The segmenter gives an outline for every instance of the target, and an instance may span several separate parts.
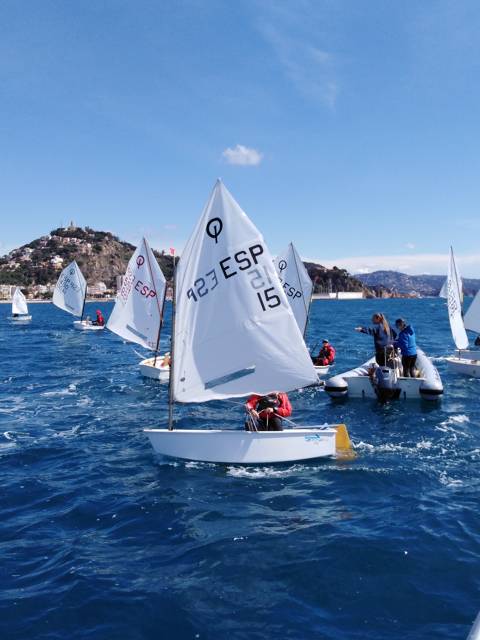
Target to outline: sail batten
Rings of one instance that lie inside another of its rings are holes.
[[[452,335],[457,348],[459,350],[468,348],[468,338],[465,329],[464,322],[462,316],[462,307],[461,281],[456,266],[452,247],[450,250],[450,257],[447,276],[447,303],[450,323]]]
[[[16,287],[12,299],[12,314],[17,315],[28,315],[28,308],[25,296],[18,286]]]
[[[275,262],[276,270],[302,335],[304,335],[307,326],[310,303],[313,290],[313,283],[300,257],[292,242],[287,248],[276,257]]]
[[[144,347],[153,350],[158,349],[158,341],[163,312],[163,305],[166,289],[166,280],[146,239],[144,238],[129,261],[122,285],[117,295],[115,306],[107,324],[107,328],[126,340],[139,344]]]
[[[87,287],[86,281],[75,260],[74,260],[62,271],[56,284],[53,295],[53,304],[67,312],[75,316],[82,317]]]
[[[301,334],[273,264],[272,258],[262,236],[222,183],[218,180],[198,223],[183,252],[177,268],[174,369],[172,378],[174,400],[181,402],[198,402],[280,390],[287,391],[315,383],[317,377]]]

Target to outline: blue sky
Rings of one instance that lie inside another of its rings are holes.
[[[183,246],[218,175],[261,230],[274,254],[293,239],[302,256],[355,271],[392,268],[413,273],[445,273],[448,248],[452,242],[463,274],[480,277],[480,81],[480,3],[468,0],[394,0],[202,1],[88,0],[78,1],[3,0],[0,9],[0,254],[73,219],[78,224],[109,230],[134,243],[145,233],[154,247]]]

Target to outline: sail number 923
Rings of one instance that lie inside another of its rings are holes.
[[[244,271],[250,278],[250,284],[255,291],[260,305],[263,311],[280,306],[281,300],[276,291],[266,266],[258,264],[258,259],[264,252],[262,245],[256,244],[223,259],[218,262],[218,268],[213,268],[203,276],[196,279],[191,287],[186,292],[187,298],[195,302],[207,295],[218,286],[220,280],[228,280]]]

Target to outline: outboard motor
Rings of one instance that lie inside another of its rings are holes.
[[[373,369],[370,375],[370,379],[376,395],[380,402],[386,402],[390,400],[398,399],[400,395],[400,388],[397,387],[397,376],[395,371],[393,368],[380,366],[373,366]]]

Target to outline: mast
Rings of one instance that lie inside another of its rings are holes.
[[[82,309],[80,320],[81,323],[83,320],[84,311],[85,307],[86,300],[88,287],[87,282],[85,284],[85,292]]]
[[[304,303],[306,314],[306,319],[303,334],[304,339],[308,325],[310,308],[313,294],[313,283],[312,286],[312,291],[310,295],[310,299],[308,305],[306,304],[305,297],[303,294],[303,287],[302,290],[302,298]],[[294,258],[295,267],[297,272],[297,278],[299,283],[301,284],[301,280],[299,268],[298,266],[296,252],[293,243],[289,243],[292,249],[292,253]]]
[[[174,381],[175,351],[175,331],[176,309],[176,276],[175,253],[173,253],[173,266],[172,299],[172,318],[170,360],[169,391],[168,418],[168,429],[169,431],[173,430],[173,416],[174,394],[173,379]]]
[[[155,349],[154,366],[156,366],[156,362],[158,355],[160,340],[161,331],[163,323],[163,315],[165,302],[166,292],[166,286],[165,288],[164,295],[161,308],[157,296],[156,298],[159,314],[159,324]],[[151,280],[155,282],[151,265],[149,253],[148,249],[150,248],[145,237],[144,241],[147,249],[146,254],[147,262]]]

